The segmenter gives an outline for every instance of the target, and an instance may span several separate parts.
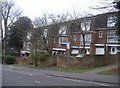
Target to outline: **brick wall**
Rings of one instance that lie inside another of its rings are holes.
[[[60,67],[67,67],[68,66],[68,62],[69,62],[69,67],[89,67],[100,66],[104,65],[111,64],[115,63],[119,61],[120,63],[120,60],[118,58],[120,55],[120,54],[118,55],[109,55],[99,56],[95,55],[97,56],[93,55],[89,56],[90,55],[86,56],[85,56],[82,58],[69,57],[70,60],[68,61],[68,56],[59,55],[57,58],[57,66]]]
[[[69,65],[69,67],[75,67],[77,65],[77,59],[73,57],[70,57],[68,58],[68,56],[67,55],[60,55],[57,57],[57,67],[64,67],[64,68],[68,67],[68,65]],[[68,59],[69,59],[69,60]],[[69,63],[69,64],[68,64]]]

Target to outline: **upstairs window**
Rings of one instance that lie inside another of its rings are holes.
[[[85,34],[84,40],[85,38],[85,44],[90,44],[91,42],[91,34]],[[80,40],[82,46],[83,44],[83,36],[81,34]]]
[[[89,31],[90,29],[91,20],[89,19],[83,19],[81,23],[81,27],[83,31]]]
[[[31,34],[32,36],[31,32],[28,32],[27,35],[27,39],[30,40],[31,38]]]
[[[107,23],[107,27],[114,27],[116,22],[117,17],[115,16],[112,16],[108,17]]]
[[[47,37],[48,29],[44,29],[44,36]]]
[[[61,26],[59,30],[59,34],[62,35],[66,35],[66,33],[67,27],[65,26]]]
[[[118,43],[118,37],[116,33],[116,30],[110,30],[112,31],[108,31],[107,34],[107,42],[112,43]]]

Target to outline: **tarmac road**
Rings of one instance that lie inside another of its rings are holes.
[[[46,75],[47,74],[49,73],[48,69],[47,72],[46,70],[36,69],[31,68],[17,67],[9,65],[3,65],[2,68],[2,86],[106,86],[111,88],[114,85],[110,84],[97,82],[88,81],[73,79],[61,77],[54,76],[48,75]],[[45,75],[45,71],[46,73]]]

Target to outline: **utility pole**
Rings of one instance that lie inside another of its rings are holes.
[[[2,31],[2,2],[0,2],[0,63],[2,60],[2,42],[1,37],[2,35],[1,36],[2,32],[1,29]]]
[[[2,46],[1,35],[2,23],[2,4],[0,0],[0,64],[2,61]],[[0,67],[0,87],[2,87],[2,73],[1,64]]]

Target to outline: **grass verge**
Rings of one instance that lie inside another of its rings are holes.
[[[24,64],[14,64],[15,66],[22,67],[32,68],[39,69],[43,69],[49,67],[47,66],[39,66],[35,67],[34,65]]]
[[[63,72],[73,72],[77,73],[75,72],[81,73],[89,71],[96,69],[94,68],[84,68],[86,67],[82,68],[68,68],[70,69],[66,68],[62,68],[54,67],[42,66],[38,66],[36,67],[32,65],[24,64],[14,64],[15,66],[24,67],[32,68],[39,69],[45,69],[54,71]]]
[[[115,68],[105,71],[98,72],[98,74],[111,75],[120,75],[120,67],[118,68],[119,67]]]
[[[74,72],[77,73],[75,72],[81,73],[89,71],[95,69],[93,68],[68,68],[70,69],[66,68],[56,68],[52,69],[53,71],[66,72]]]

